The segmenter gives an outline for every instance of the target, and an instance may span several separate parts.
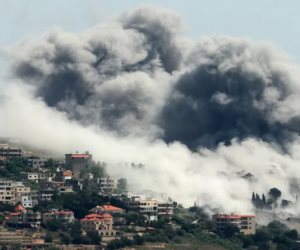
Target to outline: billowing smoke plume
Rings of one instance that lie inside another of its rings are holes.
[[[9,82],[0,102],[0,111],[3,120],[0,124],[0,135],[15,137],[28,144],[59,154],[78,149],[91,151],[98,160],[107,161],[111,172],[117,175],[125,175],[135,188],[149,188],[156,191],[165,190],[172,198],[190,205],[197,199],[201,205],[207,204],[225,211],[245,211],[251,209],[250,199],[252,191],[262,193],[273,187],[279,188],[287,199],[294,201],[299,189],[298,183],[300,179],[298,168],[300,162],[299,147],[300,117],[298,107],[300,96],[300,68],[282,53],[265,45],[258,45],[249,40],[225,37],[210,37],[195,41],[182,37],[178,34],[181,26],[179,16],[171,11],[152,7],[142,7],[109,23],[99,25],[87,31],[77,34],[71,34],[57,30],[36,39],[24,42],[9,52],[12,62],[12,75],[14,79]],[[144,167],[133,169],[126,162],[144,163]],[[250,172],[254,177],[252,181],[241,177]],[[293,212],[300,212],[295,205]]]
[[[169,74],[179,67],[181,55],[180,50],[177,46],[173,35],[180,28],[180,20],[178,16],[171,12],[155,9],[155,16],[152,8],[144,8],[129,15],[122,17],[120,21],[98,26],[86,32],[76,35],[60,31],[52,32],[34,43],[30,42],[21,46],[16,52],[14,69],[17,76],[36,86],[36,95],[42,97],[48,105],[67,112],[71,118],[75,118],[85,124],[93,123],[120,132],[131,132],[133,123],[138,127],[147,126],[152,123],[154,117],[158,113],[169,87]]]
[[[178,140],[193,147],[204,146],[215,146],[221,142],[228,144],[233,138],[244,139],[250,137],[260,138],[266,141],[279,143],[283,145],[291,139],[294,133],[299,133],[299,112],[294,112],[294,105],[298,105],[299,91],[298,80],[292,78],[291,73],[287,68],[294,68],[283,56],[279,57],[275,52],[261,46],[256,46],[252,43],[244,40],[220,37],[204,39],[192,50],[191,54],[187,59],[188,68],[177,80],[170,96],[161,114],[161,118],[166,140],[171,141]]]

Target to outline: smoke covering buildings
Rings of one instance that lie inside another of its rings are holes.
[[[5,88],[0,93],[0,136],[16,138],[25,144],[38,148],[42,148],[54,154],[70,151],[90,149],[95,159],[107,162],[111,173],[126,177],[135,189],[149,188],[155,191],[163,190],[176,200],[191,205],[196,199],[200,205],[208,204],[226,211],[248,212],[251,208],[250,199],[252,191],[262,193],[273,187],[279,188],[287,199],[295,201],[299,186],[300,174],[299,133],[300,67],[286,55],[267,44],[260,44],[243,38],[221,37],[203,37],[199,41],[181,36],[181,19],[179,15],[169,10],[153,7],[142,7],[122,15],[119,19],[97,25],[83,32],[75,34],[56,30],[20,43],[6,51],[6,59],[11,68],[8,76],[2,78]],[[253,174],[255,181],[251,182],[239,176],[240,171]],[[144,164],[142,168],[131,168],[131,162]],[[300,213],[297,202],[289,212]]]

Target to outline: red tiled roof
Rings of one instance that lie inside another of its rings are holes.
[[[123,209],[117,207],[112,205],[103,205],[98,207],[101,208],[106,211],[123,211]]]
[[[112,218],[113,216],[107,213],[106,213],[102,215],[104,218]]]
[[[70,210],[63,210],[59,211],[55,211],[54,213],[56,214],[67,215],[74,214],[74,212]]]
[[[91,218],[96,217],[94,218],[102,217],[100,215],[96,214],[88,214],[90,215],[86,215],[85,218]]]
[[[11,216],[20,215],[22,213],[18,212],[13,212],[8,215]]]
[[[22,204],[18,204],[17,206],[16,204],[15,211],[18,212],[26,212],[27,210],[26,209]]]
[[[87,159],[90,158],[90,155],[84,154],[71,154],[71,157],[74,158],[83,158]]]
[[[82,219],[79,221],[102,221],[111,220],[113,218],[109,213],[108,215],[107,213],[102,215],[96,214],[91,214],[87,215]]]
[[[253,218],[256,216],[254,215],[233,215],[235,214],[229,215],[224,214],[220,214],[216,216],[219,218],[230,219],[237,219],[249,217]]]
[[[72,176],[72,171],[70,170],[67,170],[63,171],[63,176]]]

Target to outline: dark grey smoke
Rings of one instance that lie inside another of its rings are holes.
[[[163,134],[163,138],[168,142],[179,141],[194,149],[200,146],[213,147],[222,142],[228,145],[233,138],[242,139],[253,137],[283,145],[292,138],[294,133],[300,133],[299,112],[293,108],[299,101],[299,84],[291,77],[293,65],[283,56],[274,51],[245,40],[222,37],[204,39],[198,43],[181,41],[176,34],[180,27],[180,20],[177,15],[169,11],[156,8],[144,7],[124,16],[118,21],[105,25],[99,26],[80,34],[68,34],[60,31],[52,33],[36,42],[28,42],[20,47],[14,57],[14,72],[16,76],[34,85],[36,90],[36,96],[42,98],[50,106],[67,113],[71,119],[75,119],[86,125],[93,124],[123,134],[136,133],[146,135],[153,132],[157,136]]]
[[[117,22],[113,22],[105,26],[98,26],[84,33],[73,35],[58,31],[53,32],[37,42],[28,42],[20,46],[14,62],[14,72],[16,76],[36,86],[36,96],[42,97],[47,104],[67,113],[70,118],[78,120],[85,124],[97,124],[110,129],[129,132],[125,127],[130,120],[140,124],[149,123],[149,107],[154,110],[161,102],[161,97],[166,91],[168,84],[161,83],[168,74],[178,69],[181,59],[181,53],[175,42],[174,35],[180,27],[180,19],[175,13],[157,8],[144,7],[129,14],[125,15]],[[160,84],[155,78],[160,78]],[[154,117],[156,112],[151,111]],[[128,128],[130,133],[133,128]]]
[[[165,132],[165,140],[170,141],[180,141],[193,148],[200,146],[204,146],[213,147],[222,142],[228,145],[233,138],[243,139],[249,137],[256,137],[271,142],[276,142],[282,145],[289,140],[294,132],[299,133],[300,129],[299,126],[292,126],[292,122],[283,125],[280,121],[270,120],[270,117],[277,108],[276,103],[285,100],[291,94],[287,84],[282,78],[279,72],[274,71],[270,68],[268,81],[256,73],[243,70],[242,65],[237,64],[227,70],[223,70],[219,69],[221,62],[216,61],[213,56],[210,63],[197,66],[192,70],[182,75],[176,83],[174,89],[163,110],[161,116],[161,125]],[[277,92],[275,103],[267,101],[265,95],[267,90],[272,87]],[[231,52],[221,56],[229,58],[240,56],[238,51],[233,47]]]

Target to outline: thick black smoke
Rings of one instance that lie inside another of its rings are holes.
[[[165,140],[170,141],[180,141],[194,148],[200,146],[212,147],[223,141],[227,145],[233,138],[244,139],[248,137],[256,137],[266,141],[280,143],[283,147],[286,142],[290,140],[295,132],[300,133],[300,127],[295,125],[296,119],[283,123],[279,120],[270,119],[276,113],[279,105],[290,97],[293,92],[285,72],[272,66],[270,51],[261,49],[252,49],[250,43],[233,39],[228,41],[221,38],[214,41],[219,44],[212,53],[207,53],[206,47],[197,52],[197,48],[192,54],[199,62],[193,65],[192,69],[180,76],[161,114],[161,124],[165,132]]]
[[[297,80],[291,77],[294,66],[283,56],[265,47],[255,45],[249,41],[224,37],[204,39],[198,43],[184,42],[176,34],[180,26],[180,20],[177,15],[169,11],[155,8],[145,7],[124,16],[119,20],[105,25],[98,26],[86,32],[78,34],[69,34],[59,31],[54,32],[36,42],[28,42],[20,46],[14,56],[13,69],[16,76],[35,86],[36,96],[41,98],[50,106],[67,113],[70,118],[75,119],[86,125],[94,124],[118,133],[162,136],[167,142],[180,141],[192,148],[196,148],[200,146],[213,147],[222,142],[228,144],[233,138],[242,139],[253,137],[283,145],[300,131],[299,112],[293,108],[298,102],[300,93]]]

